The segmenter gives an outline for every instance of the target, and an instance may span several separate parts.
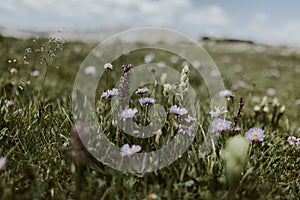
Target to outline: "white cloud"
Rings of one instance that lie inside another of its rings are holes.
[[[255,13],[245,10],[248,14],[248,17],[244,17],[243,12],[228,12],[225,8],[218,5],[207,2],[197,2],[193,0],[84,0],[46,0],[42,1],[38,0],[12,0],[1,2],[0,13],[0,26],[24,29],[30,29],[39,31],[53,29],[51,30],[73,29],[90,30],[124,28],[132,28],[148,26],[159,26],[171,28],[191,34],[213,35],[215,36],[236,37],[242,39],[252,39],[259,42],[294,43],[300,44],[300,20],[292,20],[284,19],[285,23],[278,24],[273,17],[279,15],[275,11],[271,17],[263,10]]]
[[[229,22],[228,16],[222,8],[214,5],[206,7],[202,7],[204,8],[190,10],[189,12],[183,13],[182,23],[183,22],[187,24],[199,26],[226,26]]]
[[[108,28],[122,26],[130,27],[133,26],[167,26],[171,24],[176,24],[180,23],[179,26],[207,26],[205,25],[219,26],[226,23],[227,18],[222,8],[215,6],[199,7],[195,6],[191,0],[141,0],[137,1],[129,0],[116,0],[112,1],[108,0],[88,0],[84,1],[78,0],[67,0],[63,1],[55,0],[48,0],[44,1],[34,0],[22,0],[17,2],[15,0],[11,1],[6,1],[0,10],[5,10],[10,12],[10,17],[6,16],[6,19],[1,21],[2,25],[15,25],[22,28],[26,27],[39,29],[56,28],[63,25],[70,28],[74,25],[70,21],[74,21],[77,25],[81,24],[85,24],[91,28]],[[13,4],[19,6],[12,6]],[[72,28],[79,28],[77,26]]]
[[[266,21],[267,17],[268,16],[264,13],[261,12],[257,13],[254,15],[254,21],[258,23],[261,23]]]

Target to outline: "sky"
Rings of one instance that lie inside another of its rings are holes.
[[[287,44],[300,46],[300,1],[292,0],[288,1],[276,0],[267,0],[263,1],[259,0],[246,1],[236,0],[205,0],[108,0],[0,0],[0,27],[5,28],[21,29],[35,31],[61,31],[68,30],[89,31],[138,28],[152,26],[169,28],[195,36],[211,36],[250,40],[261,43],[280,44]]]

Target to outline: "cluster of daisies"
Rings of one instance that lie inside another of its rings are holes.
[[[232,122],[229,121],[224,118],[225,115],[228,111],[224,108],[218,107],[220,106],[215,106],[214,110],[211,110],[209,113],[212,119],[213,118],[215,119],[212,121],[211,128],[213,132],[219,132],[226,131],[231,129]],[[265,136],[264,134],[264,130],[263,130],[259,128],[252,128],[245,132],[245,137],[247,140],[254,141],[262,142]]]
[[[185,134],[191,136],[194,130],[193,125],[191,125],[191,123],[196,121],[196,118],[192,117],[188,115],[188,110],[185,108],[180,107],[176,105],[172,105],[169,110],[169,111],[177,117],[182,117],[184,122],[179,124],[178,133],[183,134]],[[131,156],[141,151],[141,149],[142,149],[140,145],[132,145],[132,147],[129,146],[129,144],[124,144],[121,148],[120,154],[123,156]],[[123,120],[130,119],[134,118],[137,112],[138,112],[136,108],[128,108],[130,109],[123,110],[120,115]],[[155,100],[151,98],[146,98],[144,97],[139,99],[139,102],[143,105],[151,104],[155,102]],[[148,88],[142,88],[144,89],[139,89],[135,92],[138,93],[145,90],[149,91]]]
[[[194,129],[192,125],[190,124],[195,121],[196,121],[196,119],[188,115],[188,112],[186,108],[182,108],[176,105],[172,105],[169,109],[170,113],[171,113],[178,118],[182,116],[184,123],[180,123],[178,127],[178,133],[185,134],[191,136]],[[154,98],[148,97],[144,97],[143,95],[147,93],[149,93],[149,89],[146,87],[142,87],[144,88],[139,88],[134,92],[137,94],[142,96],[138,99],[138,101],[141,106],[148,106],[155,103],[156,102]],[[123,156],[129,156],[133,155],[138,152],[141,151],[141,146],[137,145],[132,145],[132,147],[129,146],[129,144],[124,144],[121,148],[120,154]],[[135,108],[127,108],[129,109],[122,110],[119,115],[122,120],[124,121],[129,120],[135,118],[138,112],[139,111]],[[118,89],[114,88],[113,89],[105,91],[102,93],[101,98],[110,98],[118,95]]]
[[[178,118],[180,117],[184,118],[181,121],[183,122],[178,125],[178,133],[185,134],[191,136],[194,129],[191,123],[197,120],[193,117],[189,116],[186,108],[182,108],[176,105],[172,105],[169,109],[170,113],[171,113]],[[145,97],[144,94],[146,94],[150,92],[148,88],[146,87],[141,87],[143,88],[139,88],[134,92],[137,94],[142,96],[138,99],[139,104],[142,106],[148,106],[154,104],[156,102],[154,98],[149,97]],[[136,153],[141,151],[141,146],[137,145],[132,145],[130,148],[129,144],[124,144],[121,148],[120,154],[123,156],[130,156],[135,154]],[[138,112],[138,109],[134,108],[129,108],[122,110],[119,115],[121,119],[121,120],[125,121],[127,120],[131,120],[135,118]],[[108,90],[102,92],[101,97],[102,98],[108,99],[119,95],[119,91],[116,87],[112,89],[106,89]],[[104,66],[105,70],[111,70],[113,69],[113,65],[107,62]],[[94,72],[95,70],[91,69],[90,65],[86,70],[90,72],[90,71]]]
[[[191,123],[197,120],[189,115],[187,109],[176,105],[172,105],[169,109],[169,112],[177,118],[183,118],[179,121],[181,122],[178,126],[178,133],[187,135],[191,136],[194,130],[195,129]],[[239,130],[239,127],[232,127],[232,122],[225,119],[225,116],[228,111],[224,108],[218,107],[220,106],[215,106],[214,109],[209,112],[210,115],[213,119],[211,125],[211,130],[214,132],[221,132],[231,130]],[[263,129],[254,127],[245,132],[245,138],[250,141],[263,142],[265,137],[264,133],[265,131]],[[154,98],[143,96],[145,94],[149,93],[149,89],[147,87],[143,87],[136,90],[135,93],[142,96],[137,100],[141,106],[148,106],[156,102]],[[142,149],[140,145],[133,145],[125,144],[121,147],[120,154],[123,156],[131,156],[141,151]],[[138,113],[138,109],[134,108],[129,108],[121,111],[119,115],[122,121],[130,120],[134,119]],[[120,94],[117,88],[108,89],[102,93],[101,98],[107,99]],[[288,141],[291,145],[300,146],[300,139],[293,136],[288,137]],[[232,95],[232,91],[228,90],[223,90],[219,92],[219,97],[228,97]],[[114,68],[110,63],[106,63],[103,67],[107,70],[110,70]]]
[[[221,108],[218,106],[217,105],[214,109],[209,112],[212,118],[215,118],[212,122],[211,128],[213,132],[219,132],[226,131],[231,129],[232,122],[229,121],[223,118],[222,119],[227,112],[228,111],[224,109],[226,108]],[[252,128],[245,132],[245,137],[247,140],[261,142],[263,141],[265,136],[264,133],[265,131],[260,128]],[[300,146],[300,138],[296,138],[295,136],[289,136],[287,140],[292,146]]]

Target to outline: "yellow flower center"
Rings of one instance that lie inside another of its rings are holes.
[[[252,136],[253,139],[257,139],[261,136],[257,133],[253,133]]]
[[[182,129],[187,130],[188,130],[189,126],[185,125],[182,125]]]
[[[220,110],[216,110],[215,113],[217,115],[221,114],[221,111]]]
[[[292,138],[293,143],[294,142],[298,142],[297,138],[293,137]]]
[[[220,123],[219,125],[218,123],[218,127],[217,125],[218,129],[223,129],[224,125]]]
[[[130,155],[134,153],[134,151],[130,148],[128,151],[129,156]]]

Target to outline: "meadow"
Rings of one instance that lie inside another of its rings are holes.
[[[176,98],[176,94],[172,93],[166,94],[166,87],[150,84],[145,86],[151,91],[143,96],[134,93],[128,101],[131,108],[136,107],[139,113],[134,119],[136,123],[149,124],[147,116],[140,113],[147,108],[136,101],[141,97],[153,98],[163,106],[167,112],[165,125],[160,132],[150,138],[141,140],[124,134],[115,126],[108,98],[100,97],[108,94],[106,89],[112,89],[120,78],[126,74],[122,65],[130,63],[134,67],[145,63],[151,54],[151,62],[174,67],[182,76],[187,75],[187,79],[178,81],[178,86],[188,80],[200,99],[196,112],[200,113],[194,126],[197,130],[191,146],[176,161],[164,168],[143,174],[134,174],[115,170],[100,162],[87,152],[78,139],[81,129],[74,130],[76,124],[72,107],[72,91],[77,72],[81,64],[96,44],[70,41],[54,38],[41,38],[19,39],[0,36],[0,153],[0,199],[164,199],[299,199],[300,187],[300,138],[299,114],[300,110],[300,50],[292,47],[276,46],[221,40],[204,40],[200,42],[218,66],[220,73],[212,70],[210,77],[223,77],[225,87],[232,93],[224,96],[227,103],[226,113],[218,112],[210,104],[210,98],[205,84],[196,73],[191,64],[183,59],[159,50],[141,50],[122,56],[113,62],[109,75],[109,79],[101,78],[97,87],[96,101],[97,107],[96,113],[100,124],[104,124],[106,135],[112,143],[121,146],[127,143],[131,145],[140,144],[143,153],[153,151],[164,146],[177,134],[189,135],[179,114],[169,109],[173,105],[184,106]],[[212,148],[205,156],[201,154],[204,142],[210,130],[215,128],[210,125],[220,116],[230,122],[232,127],[218,130],[220,138],[209,143]],[[259,141],[261,135],[246,138],[245,134],[252,128],[264,130],[264,137]],[[93,70],[86,71],[86,76],[93,76]],[[185,65],[189,66],[188,72],[183,71]],[[201,60],[193,64],[201,66]],[[294,140],[287,140],[291,136],[295,136]],[[182,96],[184,92],[179,90]]]

